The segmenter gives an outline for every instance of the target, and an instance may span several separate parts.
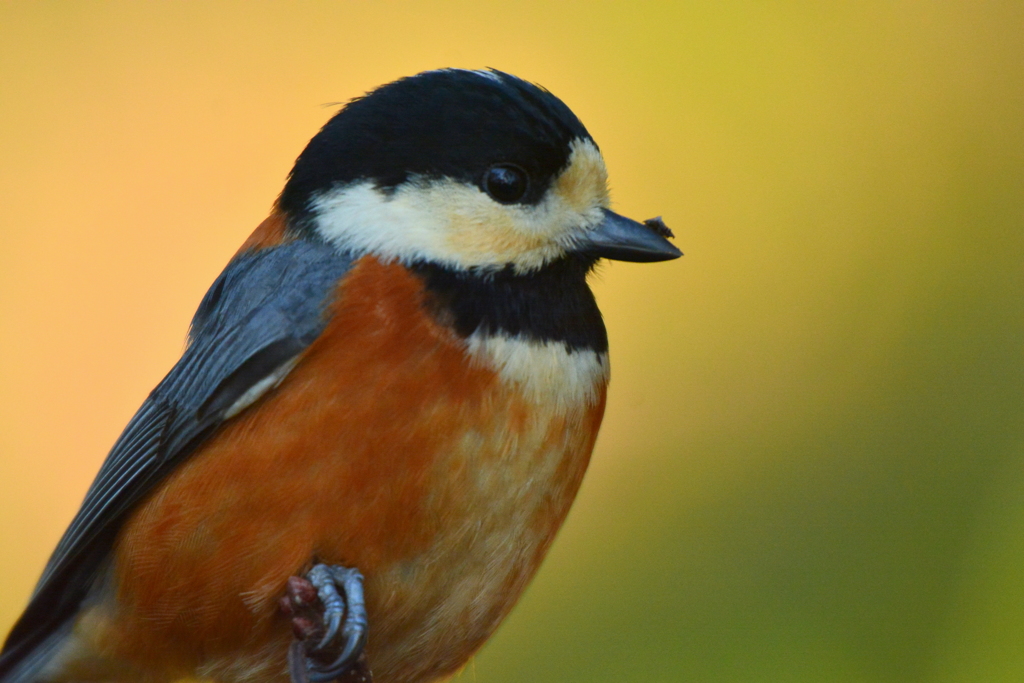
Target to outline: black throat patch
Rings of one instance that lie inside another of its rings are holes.
[[[478,331],[544,342],[563,342],[569,350],[592,350],[603,354],[608,348],[607,334],[599,309],[585,278],[595,263],[590,259],[567,257],[554,262],[535,272],[517,275],[510,266],[496,272],[456,270],[432,263],[421,263],[411,266],[410,270],[425,281],[432,313],[455,330],[461,337],[467,337]]]

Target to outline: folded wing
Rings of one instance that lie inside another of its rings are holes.
[[[210,288],[193,319],[187,348],[178,363],[151,393],[116,442],[87,493],[81,507],[51,557],[27,607],[9,635],[0,656],[0,681],[18,681],[49,658],[47,642],[70,624],[108,556],[119,529],[134,506],[223,423],[259,399],[286,375],[326,324],[326,312],[351,261],[326,244],[298,240],[261,250],[244,253],[231,262]]]

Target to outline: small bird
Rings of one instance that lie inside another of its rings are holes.
[[[638,223],[610,211],[605,164],[596,143],[567,105],[542,88],[503,72],[443,69],[399,79],[347,104],[315,135],[298,158],[270,215],[244,243],[199,304],[182,357],[141,406],[111,450],[0,653],[0,683],[167,683],[186,678],[238,683],[375,680],[379,683],[426,683],[458,672],[506,616],[539,566],[577,493],[602,421],[609,373],[607,333],[586,278],[600,258],[651,263],[681,256],[660,218]]]

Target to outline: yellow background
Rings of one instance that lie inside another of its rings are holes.
[[[340,102],[399,76],[441,66],[496,67],[544,84],[576,110],[607,155],[616,209],[638,219],[663,214],[687,256],[666,265],[605,265],[594,284],[610,330],[614,375],[606,425],[579,501],[536,583],[464,678],[482,683],[525,681],[1021,681],[1024,673],[1024,6],[1016,1],[912,2],[404,2],[25,2],[0,4],[0,629],[12,623],[101,460],[132,412],[177,357],[191,312],[230,254],[267,212],[296,154]]]

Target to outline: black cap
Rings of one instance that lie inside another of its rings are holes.
[[[312,140],[298,158],[279,200],[279,207],[299,226],[309,218],[310,199],[320,192],[358,180],[370,180],[385,191],[395,188],[413,175],[434,178],[446,177],[478,185],[489,167],[499,163],[515,164],[529,173],[530,186],[521,203],[539,203],[555,177],[568,163],[571,142],[576,138],[592,140],[582,123],[562,101],[542,88],[503,72],[449,69],[426,72],[387,84],[348,104],[330,120]]]

